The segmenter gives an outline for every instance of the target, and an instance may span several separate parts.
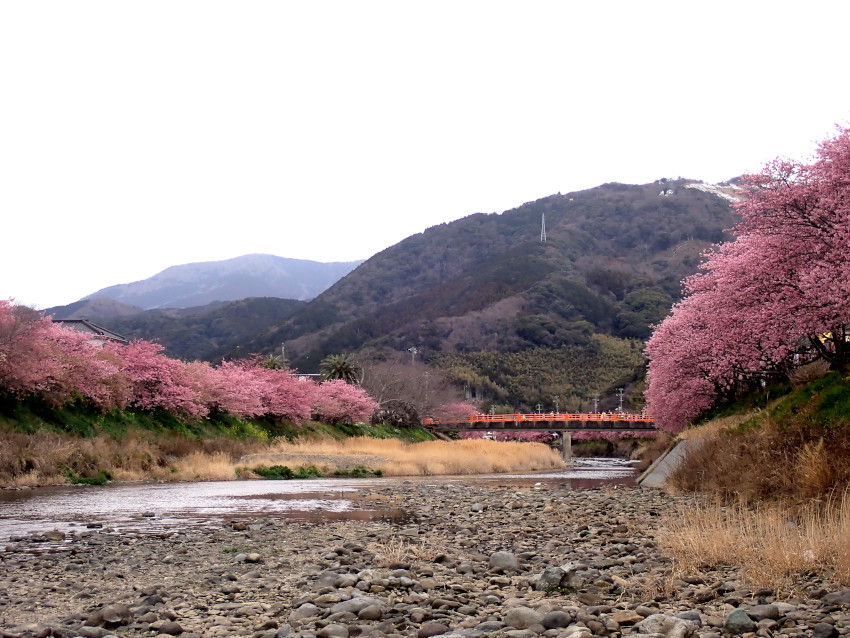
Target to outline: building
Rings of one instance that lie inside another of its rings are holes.
[[[91,334],[89,343],[96,344],[102,346],[109,342],[125,345],[128,343],[128,339],[121,335],[100,326],[86,319],[56,319],[52,319],[54,323],[59,323],[78,332]]]

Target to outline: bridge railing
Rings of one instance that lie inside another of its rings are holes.
[[[574,421],[579,422],[597,421],[602,422],[653,422],[652,415],[611,412],[613,413],[555,413],[505,414],[475,414],[463,419],[459,419],[451,422],[456,423],[486,423],[559,421],[564,422]],[[439,425],[442,421],[427,417],[423,419],[423,425]]]

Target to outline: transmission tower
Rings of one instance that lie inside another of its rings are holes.
[[[542,242],[546,242],[547,240],[546,236],[545,221],[545,212],[541,217],[541,230],[540,241]]]

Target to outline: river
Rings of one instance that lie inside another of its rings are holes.
[[[519,489],[531,489],[543,485],[571,490],[605,486],[634,486],[636,472],[629,462],[615,459],[575,459],[572,467],[557,473],[514,475],[439,476],[396,478],[341,479],[219,481],[215,482],[118,484],[102,486],[58,486],[32,489],[0,491],[0,543],[15,537],[57,529],[63,532],[84,531],[88,528],[105,528],[125,532],[151,533],[164,532],[179,526],[217,524],[227,520],[248,520],[263,517],[281,517],[303,522],[318,522],[348,518],[403,521],[407,515],[403,508],[360,499],[362,493],[377,490],[391,482],[408,481],[465,485],[484,483],[515,486]]]

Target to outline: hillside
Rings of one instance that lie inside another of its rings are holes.
[[[374,357],[400,357],[416,347],[415,356],[440,368],[457,383],[469,383],[456,371],[473,368],[482,379],[471,394],[493,402],[503,398],[529,407],[540,400],[551,406],[553,393],[563,391],[562,401],[580,402],[641,378],[642,361],[612,381],[582,385],[534,383],[527,372],[520,388],[508,389],[504,378],[521,376],[518,370],[507,370],[509,357],[498,363],[499,373],[475,363],[485,353],[519,353],[535,349],[577,348],[599,353],[599,334],[620,340],[643,340],[650,334],[650,325],[663,317],[680,294],[680,280],[695,271],[702,252],[735,223],[728,201],[733,185],[721,190],[687,180],[663,181],[642,185],[606,184],[590,190],[544,198],[500,214],[477,214],[429,229],[379,253],[287,319],[264,330],[242,347],[252,351],[269,351],[283,341],[295,367],[310,373],[325,354],[369,350]],[[603,359],[595,365],[617,367],[614,359]],[[546,242],[541,241],[541,222],[545,214]],[[552,375],[541,368],[540,377]]]
[[[290,259],[272,255],[254,254],[221,261],[201,262],[172,266],[145,280],[107,287],[88,295],[88,299],[107,298],[144,309],[161,308],[183,308],[201,306],[214,302],[238,300],[250,297],[273,297],[302,300],[314,298],[359,265],[360,261],[324,263],[308,260]]]
[[[181,309],[140,310],[116,301],[93,299],[56,310],[61,317],[85,316],[127,336],[159,341],[171,357],[213,361],[278,351],[284,342],[288,359],[302,372],[318,372],[318,363],[327,354],[355,353],[360,361],[423,362],[487,408],[533,410],[539,402],[545,409],[580,409],[599,396],[601,410],[617,407],[616,388],[625,388],[625,407],[639,410],[643,368],[642,343],[680,295],[680,280],[696,271],[702,251],[721,239],[735,221],[729,203],[737,193],[734,185],[717,186],[684,180],[663,180],[643,185],[606,184],[590,190],[543,198],[500,214],[476,214],[425,230],[375,255],[308,303],[262,297]],[[545,215],[546,241],[541,241],[541,224]]]
[[[237,351],[237,358],[249,356],[255,352],[251,350],[243,351],[238,344],[245,342],[271,324],[285,318],[304,306],[306,302],[289,299],[264,297],[245,299],[226,303],[218,302],[195,308],[148,310],[131,316],[115,317],[103,321],[111,329],[130,339],[139,338],[160,343],[168,356],[184,360],[199,359],[219,363],[227,352]]]

